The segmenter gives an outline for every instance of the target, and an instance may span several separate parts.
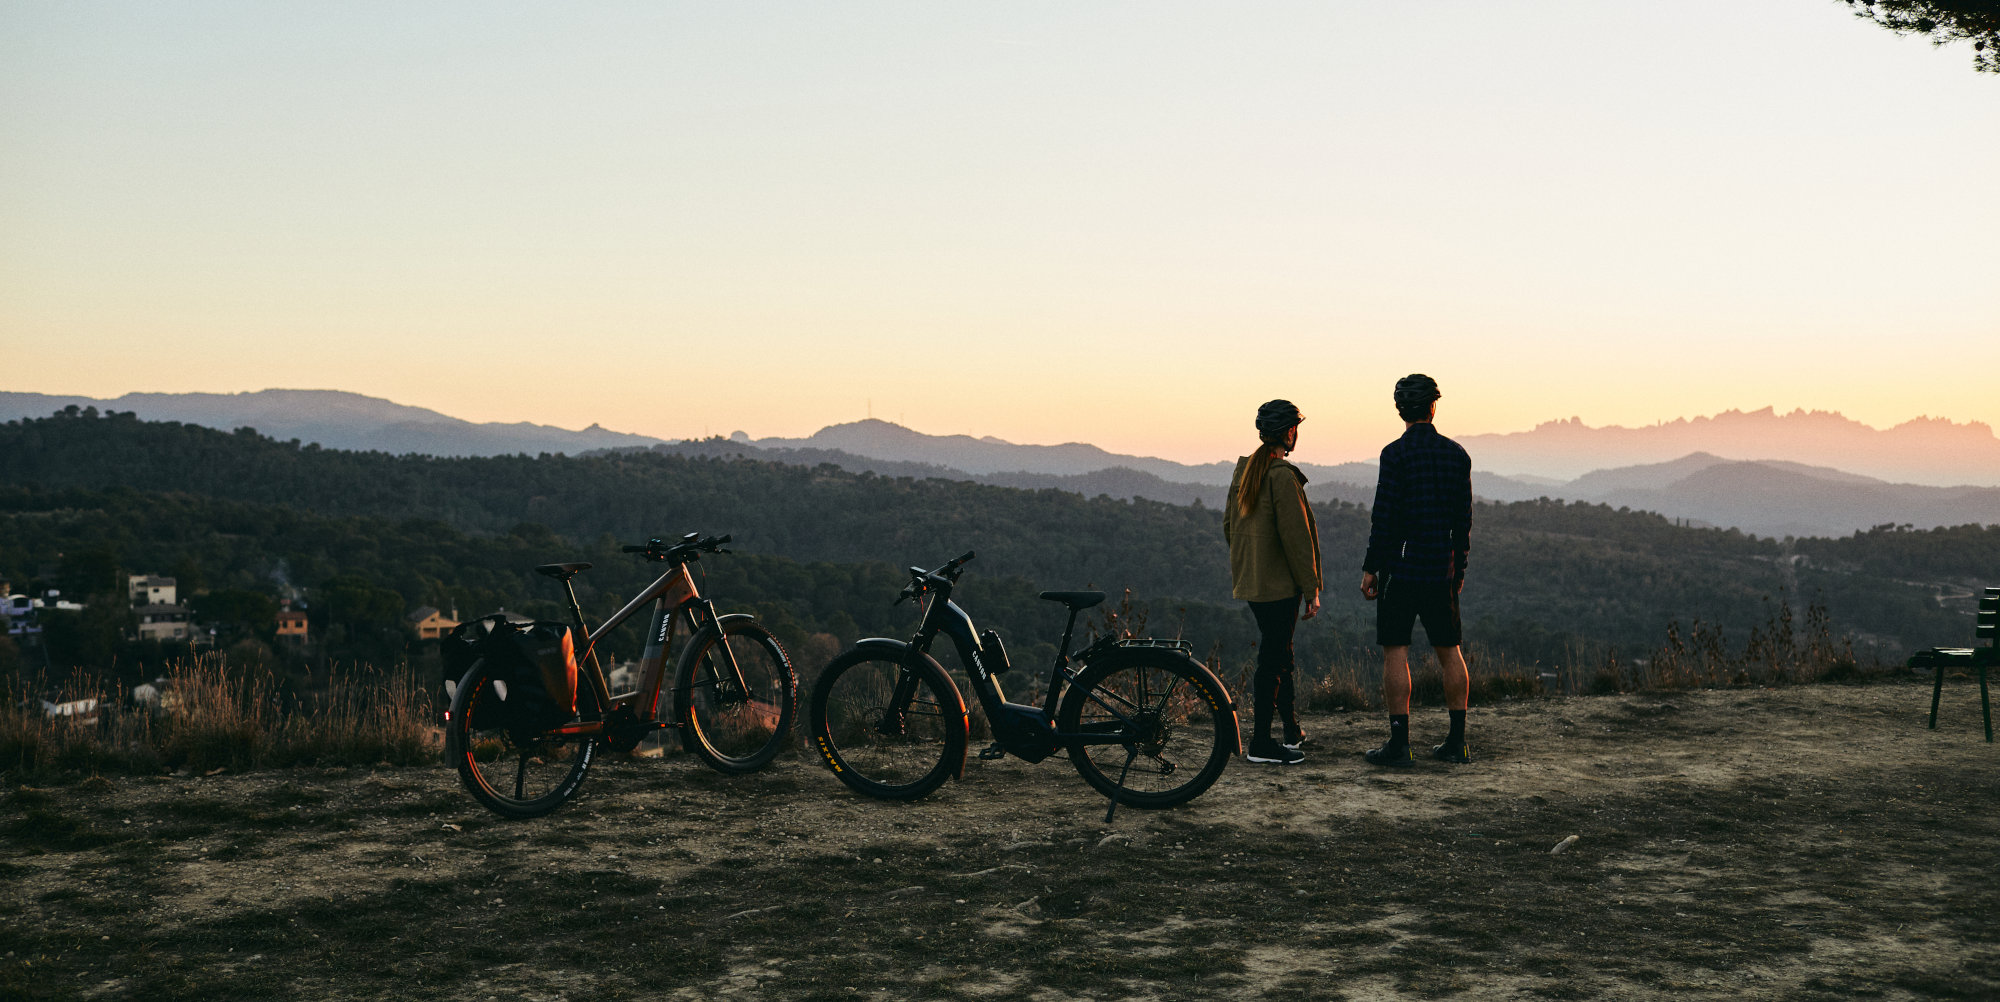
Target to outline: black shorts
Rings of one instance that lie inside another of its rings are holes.
[[[1420,618],[1427,638],[1432,647],[1451,647],[1461,644],[1462,631],[1457,590],[1453,581],[1413,581],[1391,578],[1377,599],[1378,644],[1385,647],[1411,646],[1414,624]]]

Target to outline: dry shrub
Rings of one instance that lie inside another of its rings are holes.
[[[1883,673],[1865,671],[1855,659],[1852,637],[1834,638],[1829,611],[1816,600],[1808,604],[1801,630],[1787,596],[1781,592],[1774,608],[1766,597],[1767,616],[1763,625],[1752,628],[1740,654],[1732,656],[1721,630],[1696,620],[1685,635],[1678,620],[1668,625],[1666,642],[1643,669],[1635,673],[1639,688],[1666,690],[1734,686],[1866,681],[1870,675]]]
[[[1308,711],[1327,712],[1371,709],[1380,702],[1373,697],[1374,686],[1364,685],[1361,673],[1353,663],[1334,663],[1308,679],[1302,681],[1299,702]]]
[[[406,663],[384,673],[365,668],[331,672],[328,687],[309,712],[292,713],[276,728],[270,756],[272,764],[416,764],[436,760],[442,748],[442,731],[434,723],[436,712],[431,693]]]
[[[215,768],[245,769],[263,764],[280,720],[272,676],[260,670],[242,678],[230,672],[226,657],[206,654],[190,662],[180,662],[170,667],[163,693],[159,748],[168,765],[204,771]]]

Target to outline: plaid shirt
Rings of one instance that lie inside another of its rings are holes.
[[[1469,456],[1461,446],[1438,433],[1430,422],[1412,424],[1403,436],[1382,449],[1368,548],[1362,570],[1408,580],[1437,581],[1463,579],[1467,563],[1472,503]]]

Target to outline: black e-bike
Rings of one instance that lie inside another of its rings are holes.
[[[997,677],[1011,668],[1000,638],[992,631],[978,632],[966,612],[949,597],[973,552],[933,569],[909,568],[911,579],[898,598],[925,602],[921,624],[911,641],[865,638],[827,664],[813,691],[810,710],[811,740],[829,768],[849,787],[875,797],[916,800],[963,771],[969,734],[968,713],[956,683],[928,652],[940,632],[950,637],[1002,751],[1036,763],[1062,750],[1087,783],[1111,799],[1107,821],[1120,803],[1146,809],[1180,805],[1210,788],[1239,747],[1240,735],[1233,701],[1225,685],[1192,655],[1185,641],[1106,636],[1075,655],[1069,652],[1078,613],[1105,600],[1102,592],[1042,592],[1039,598],[1063,605],[1069,612],[1042,707],[1006,701]]]

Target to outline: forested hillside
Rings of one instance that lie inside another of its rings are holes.
[[[600,563],[584,580],[592,612],[602,614],[646,572],[614,544],[694,530],[735,534],[740,554],[708,563],[716,594],[808,631],[839,636],[907,631],[907,615],[888,607],[900,567],[979,550],[965,600],[1020,648],[1060,625],[1031,596],[1037,588],[1128,588],[1152,611],[1153,625],[1248,655],[1249,619],[1229,597],[1220,512],[1208,508],[766,463],[651,454],[444,459],[335,451],[188,426],[82,413],[1,425],[0,573],[20,587],[104,567],[179,574],[198,587],[274,594],[287,583],[307,590],[365,586],[467,614],[553,598],[553,588],[526,572],[534,563],[579,557]],[[1663,640],[1667,622],[1704,620],[1739,644],[1785,594],[1796,610],[1817,596],[1833,611],[1835,628],[1879,640],[1887,652],[1969,639],[1970,618],[1936,601],[1934,584],[2000,580],[2000,527],[1878,532],[1834,540],[1769,541],[1729,531],[1680,527],[1659,516],[1577,503],[1480,504],[1464,608],[1473,639],[1499,655],[1547,664],[1616,648],[1625,658],[1643,657]],[[1301,633],[1302,655],[1322,658],[1367,647],[1373,613],[1354,591],[1369,518],[1360,506],[1336,502],[1317,506],[1329,582],[1325,617]]]

